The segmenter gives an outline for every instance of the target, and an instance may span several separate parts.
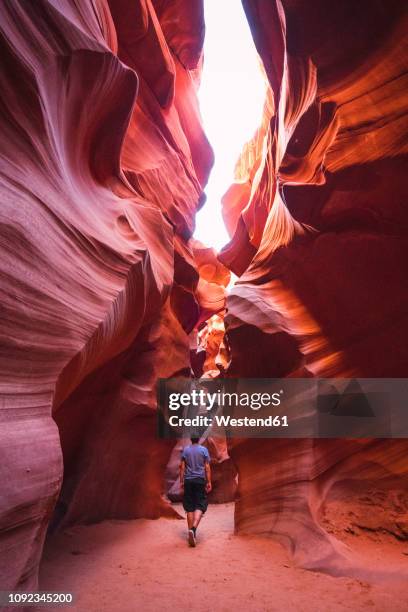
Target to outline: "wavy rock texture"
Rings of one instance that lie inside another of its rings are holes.
[[[198,266],[188,242],[193,230],[195,212],[204,201],[202,190],[214,158],[201,126],[196,97],[200,73],[204,28],[202,2],[134,0],[130,1],[19,0],[0,3],[1,39],[1,214],[2,323],[0,465],[0,572],[3,589],[36,589],[38,563],[45,534],[62,483],[62,452],[66,474],[53,525],[115,517],[158,516],[172,511],[162,498],[162,478],[172,447],[155,441],[155,384],[157,377],[190,372],[190,334],[204,312],[211,315],[225,307],[225,288],[216,288],[212,303],[200,292]]]
[[[243,1],[270,87],[262,125],[237,166],[237,180],[224,199],[224,216],[233,239],[217,261],[213,252],[190,240],[213,157],[201,126],[196,97],[200,77],[204,26],[201,0],[4,0],[0,5],[1,85],[0,122],[2,321],[0,440],[0,588],[36,590],[37,568],[48,523],[53,515],[53,526],[107,518],[154,517],[172,512],[162,497],[162,481],[172,445],[155,443],[155,381],[158,376],[189,375],[190,366],[216,375],[232,358],[229,376],[329,375],[406,376],[407,368],[406,212],[403,207],[406,117],[403,112],[405,59],[403,1],[336,2],[328,11],[326,1]],[[299,564],[341,574],[348,562],[345,548],[321,526],[332,493],[345,499],[348,481],[370,490],[374,485],[397,493],[406,482],[406,443],[377,441],[317,441],[265,442],[236,441],[230,450],[240,475],[237,530],[273,534],[289,544]],[[223,443],[214,441],[212,451],[220,470],[220,500],[234,495],[234,472]],[[222,322],[212,316],[225,310],[226,267],[242,276],[229,297],[226,340]],[[198,327],[210,317],[213,323],[200,336],[208,351],[196,352]]]
[[[407,60],[406,17],[403,1],[337,2],[329,9],[323,0],[306,3],[295,0],[244,0],[244,6],[269,84],[263,124],[245,148],[236,169],[236,182],[223,198],[224,215],[232,240],[222,251],[219,259],[241,277],[228,297],[227,338],[231,351],[230,376],[330,376],[405,377],[408,371],[407,265],[408,255],[405,169],[407,152],[406,77]],[[266,441],[234,441],[230,452],[239,472],[239,501],[236,507],[237,531],[271,533],[287,544],[300,564],[337,573],[351,571],[343,548],[318,522],[332,486],[345,491],[338,483],[350,479],[357,487],[394,488],[396,493],[407,487],[407,441]]]

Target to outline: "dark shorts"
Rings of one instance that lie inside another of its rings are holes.
[[[186,512],[192,512],[195,510],[200,510],[205,513],[208,505],[207,494],[205,490],[205,480],[201,479],[193,479],[187,480],[184,481],[184,489],[183,506]]]

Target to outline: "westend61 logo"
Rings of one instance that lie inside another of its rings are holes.
[[[315,438],[346,437],[358,438],[373,437],[408,437],[408,414],[405,401],[408,389],[408,379],[320,379],[316,378],[294,379],[200,379],[174,378],[160,380],[158,384],[158,437],[188,438],[192,436],[204,439],[211,436]]]

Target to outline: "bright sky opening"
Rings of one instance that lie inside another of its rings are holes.
[[[204,63],[201,84],[199,91],[199,99],[204,128],[215,153],[215,162],[205,192],[208,199],[196,218],[195,238],[218,250],[230,240],[223,222],[221,211],[221,199],[233,181],[235,164],[245,143],[253,136],[261,121],[266,89],[257,54],[247,20],[240,0],[204,0],[206,31],[204,50]]]

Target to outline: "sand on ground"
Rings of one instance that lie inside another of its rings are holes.
[[[332,612],[369,610],[375,612],[406,612],[408,608],[408,587],[401,582],[374,584],[347,577],[335,577],[294,567],[287,554],[280,544],[266,537],[233,535],[233,504],[211,505],[198,530],[198,543],[196,548],[188,548],[185,521],[162,518],[158,520],[106,521],[94,525],[74,527],[49,537],[45,549],[40,575],[40,590],[72,592],[76,595],[75,605],[63,609],[81,612],[135,612],[162,612],[184,610],[195,612],[229,612],[237,609],[246,612]]]

